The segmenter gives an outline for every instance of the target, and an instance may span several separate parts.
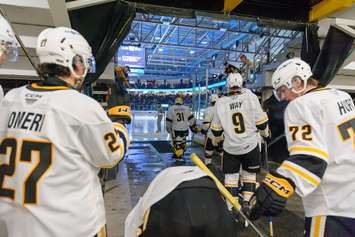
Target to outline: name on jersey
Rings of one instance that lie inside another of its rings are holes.
[[[18,112],[12,112],[10,115],[8,123],[8,128],[19,129],[24,129],[33,131],[40,132],[42,128],[44,122],[45,116],[44,114],[29,112],[20,111]]]
[[[242,102],[243,101],[236,101],[238,102],[234,102],[229,104],[230,108],[230,110],[235,110],[233,109],[241,108]]]
[[[342,115],[352,111],[355,110],[355,107],[353,101],[351,99],[347,99],[342,101],[337,102],[340,115]]]

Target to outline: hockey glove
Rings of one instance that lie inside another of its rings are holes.
[[[201,133],[205,135],[207,134],[208,130],[206,129],[201,129]]]
[[[108,110],[108,115],[111,119],[114,122],[118,122],[122,124],[130,124],[132,115],[131,114],[131,110],[130,106],[124,105],[119,105],[113,107]]]
[[[287,200],[294,192],[295,186],[293,181],[277,173],[273,172],[272,173],[268,173],[260,186],[252,197],[249,203],[251,209],[248,217],[252,220],[256,220],[262,216],[274,216],[278,215],[282,212],[286,205]]]
[[[190,125],[190,130],[194,133],[196,134],[197,133],[201,132],[201,129],[196,125],[192,125],[191,127]]]

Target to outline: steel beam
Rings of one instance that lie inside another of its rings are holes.
[[[234,9],[241,3],[244,1],[242,0],[224,0],[224,11],[226,12],[230,12]]]
[[[77,1],[67,2],[66,4],[67,10],[70,11],[79,9],[92,6],[103,4],[111,2],[115,2],[115,0],[75,0]]]
[[[355,2],[354,0],[324,0],[313,6],[309,13],[309,21],[311,22],[316,21],[325,17],[337,11],[352,7],[353,2]]]
[[[211,31],[219,32],[221,28],[213,27],[197,25],[189,25],[176,22],[172,23],[170,23],[170,25],[175,25],[179,27],[203,29]],[[260,33],[245,31],[237,29],[226,29],[226,32],[235,33],[240,33],[252,35],[260,35]],[[139,19],[134,19],[133,22],[143,22],[146,24],[152,24],[163,25],[163,23],[162,22],[154,21],[146,21]],[[290,37],[275,35],[274,35],[271,37],[291,39],[290,38]],[[264,36],[268,36],[268,34],[264,32]]]

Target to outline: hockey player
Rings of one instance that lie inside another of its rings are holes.
[[[214,150],[217,150],[220,154],[221,158],[222,156],[223,151],[222,149],[222,145],[223,141],[219,141],[217,144],[210,128],[215,113],[215,104],[218,98],[219,98],[217,94],[212,94],[211,97],[211,106],[207,107],[204,111],[204,116],[202,133],[205,134],[205,143],[204,147],[205,155],[205,164],[208,165],[212,163],[212,157]]]
[[[186,138],[189,134],[188,130],[190,126],[191,132],[197,133],[199,129],[197,128],[196,124],[196,120],[189,107],[184,105],[183,104],[183,100],[180,95],[175,100],[175,105],[171,106],[168,111],[166,117],[166,131],[171,134],[173,153],[173,158],[177,159],[181,159],[186,149]]]
[[[143,196],[127,217],[125,221],[125,237],[208,237],[231,237],[238,236],[238,232],[237,226],[231,214],[228,210],[222,197],[213,180],[197,167],[187,166],[169,167],[159,173],[152,182]]]
[[[287,200],[295,191],[302,197],[305,214],[305,236],[339,236],[346,237],[355,236],[355,146],[355,106],[349,94],[335,89],[318,87],[318,82],[313,78],[310,66],[299,58],[293,58],[282,63],[276,70],[272,78],[272,83],[276,96],[282,100],[291,101],[285,110],[285,131],[290,155],[276,171],[268,174],[252,198],[251,203],[254,207],[251,211],[251,218],[256,219],[262,215],[277,215],[284,209]]]
[[[75,237],[92,236],[105,236],[105,227],[106,221],[103,197],[98,176],[99,168],[115,166],[122,158],[125,150],[123,133],[116,132],[112,123],[99,103],[89,97],[78,92],[81,87],[86,74],[94,69],[93,58],[89,44],[77,31],[64,27],[46,29],[39,34],[37,41],[36,52],[40,62],[39,67],[43,81],[9,91],[3,100],[0,115],[0,219],[4,219],[7,225],[9,237],[27,236],[46,237],[54,237],[71,236]]]
[[[17,60],[18,52],[18,44],[13,31],[11,27],[5,18],[0,14],[0,65],[4,64],[7,61],[15,61]],[[2,87],[0,84],[0,103],[4,96],[4,92]]]
[[[258,131],[264,137],[268,137],[268,126],[267,124],[268,118],[265,112],[263,112],[260,104],[256,95],[252,93],[249,89],[242,88],[243,80],[239,73],[230,73],[227,78],[227,85],[228,95],[219,99],[215,104],[216,110],[216,116],[213,117],[211,127],[213,135],[218,139],[222,139],[222,132],[224,135],[222,169],[225,174],[225,185],[236,198],[240,192],[242,195],[242,204],[247,204],[254,192],[256,187],[256,175],[260,169],[261,156],[258,144],[259,138]],[[240,168],[242,168],[241,179],[242,186],[240,191],[238,186]]]

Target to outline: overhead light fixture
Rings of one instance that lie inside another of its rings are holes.
[[[205,45],[209,42],[206,41],[202,41],[201,43]]]
[[[196,52],[194,50],[190,50],[190,54],[194,54]]]
[[[161,52],[163,51],[163,48],[159,48],[158,51]]]

